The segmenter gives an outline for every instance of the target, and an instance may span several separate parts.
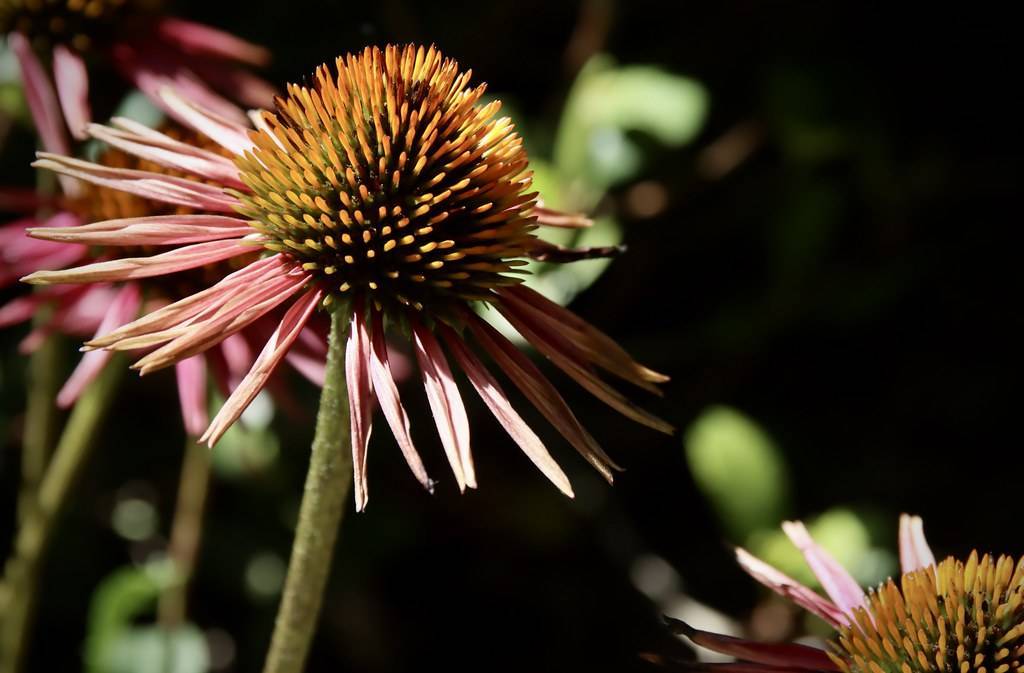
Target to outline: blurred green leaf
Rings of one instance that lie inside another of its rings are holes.
[[[160,593],[175,580],[170,564],[156,563],[140,567],[126,567],[117,570],[102,581],[94,594],[90,608],[85,658],[88,673],[202,673],[209,668],[209,658],[205,641],[198,629],[192,625],[185,625],[169,632],[154,626],[140,626],[135,623],[139,618],[150,613]]]
[[[784,514],[788,498],[789,480],[785,464],[777,448],[765,431],[753,421],[735,409],[720,406],[709,408],[692,423],[685,435],[686,458],[696,483],[710,501],[730,533],[738,540],[744,540],[753,532],[761,528],[775,527]]]
[[[647,133],[665,145],[678,146],[692,140],[702,127],[707,113],[708,99],[705,89],[695,80],[673,74],[654,66],[616,66],[610,56],[600,55],[594,57],[581,71],[569,94],[555,143],[554,162],[564,177],[575,180],[582,179],[590,189],[600,192],[634,175],[641,165],[641,151],[625,134],[631,130]]]

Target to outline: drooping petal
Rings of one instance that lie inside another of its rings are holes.
[[[696,644],[716,652],[734,657],[743,661],[781,667],[791,667],[811,671],[838,671],[839,669],[823,650],[798,644],[782,643],[762,643],[745,639],[699,630],[680,620],[665,618],[670,630],[679,635],[683,635]]]
[[[270,60],[270,52],[265,48],[242,39],[231,34],[206,25],[173,17],[161,17],[156,20],[155,28],[158,35],[184,52],[244,62],[257,66],[266,66]]]
[[[53,66],[56,89],[63,115],[71,134],[78,140],[87,140],[86,128],[91,120],[91,110],[88,99],[89,91],[89,81],[85,64],[81,56],[62,44],[56,44],[53,50]]]
[[[11,32],[8,36],[8,43],[17,58],[20,68],[25,97],[41,140],[44,147],[49,151],[57,153],[69,153],[69,147],[57,97],[45,70],[35,54],[27,38],[18,32]]]
[[[456,360],[482,399],[503,427],[528,457],[555,486],[569,497],[575,497],[568,478],[551,456],[541,441],[525,422],[515,411],[498,383],[451,328],[440,326],[442,334]]]
[[[923,530],[923,521],[921,517],[901,513],[899,527],[899,548],[901,567],[901,572],[905,574],[931,566],[935,566],[936,561],[933,553],[925,537]]]
[[[548,299],[534,290],[520,285],[501,289],[500,293],[503,299],[511,300],[523,311],[529,314],[533,319],[562,332],[591,361],[615,375],[656,395],[662,392],[653,384],[667,382],[670,378],[638,363],[613,339],[568,309]]]
[[[254,232],[245,220],[221,215],[182,214],[116,219],[69,227],[27,228],[28,234],[34,239],[91,245],[119,246],[180,245],[233,238],[238,239]]]
[[[85,245],[69,245],[31,238],[25,234],[29,229],[59,228],[68,225],[72,226],[81,223],[77,217],[68,213],[60,212],[42,223],[33,217],[20,219],[0,227],[0,287],[4,287],[19,280],[24,275],[40,270],[61,269],[78,262],[87,256],[89,251]]]
[[[373,386],[370,370],[371,349],[369,333],[363,315],[362,302],[357,299],[353,304],[349,334],[346,344],[346,379],[349,401],[354,481],[354,496],[357,511],[364,511],[368,501],[367,458],[368,445],[372,430]]]
[[[466,317],[467,323],[481,345],[530,401],[574,447],[586,459],[610,482],[613,478],[611,470],[620,468],[608,457],[595,440],[583,427],[557,390],[530,360],[495,329],[468,311]]]
[[[119,329],[101,337],[91,340],[85,344],[85,348],[113,348],[124,340],[166,329],[185,323],[204,313],[216,310],[229,300],[229,298],[248,287],[262,283],[270,278],[287,275],[291,267],[281,255],[275,255],[253,262],[227,276],[211,287],[160,308]]]
[[[255,146],[249,137],[247,128],[238,121],[226,118],[184,97],[172,88],[165,86],[160,89],[158,94],[160,98],[182,123],[205,135],[215,142],[236,155],[241,155]]]
[[[574,213],[567,213],[551,209],[538,205],[533,209],[532,214],[536,217],[538,224],[554,227],[563,228],[586,228],[593,225],[593,221],[582,214]]]
[[[318,287],[313,287],[300,297],[288,310],[283,317],[280,324],[266,344],[250,371],[224,404],[199,441],[212,447],[229,427],[233,424],[265,385],[268,379],[304,326],[323,296],[323,290]]]
[[[220,343],[226,338],[252,324],[281,304],[308,284],[309,277],[301,273],[295,273],[281,278],[276,278],[257,286],[241,290],[213,311],[176,329],[167,330],[163,333],[138,338],[133,342],[126,340],[119,344],[119,348],[139,348],[165,343],[130,366],[144,376],[192,355],[200,353]]]
[[[381,313],[371,310],[370,339],[370,374],[375,394],[395,438],[412,472],[419,482],[429,491],[433,492],[433,484],[411,439],[408,418],[402,405],[397,387],[390,369]]]
[[[21,279],[28,284],[83,283],[106,281],[122,281],[164,275],[203,266],[253,252],[254,248],[247,239],[230,239],[193,244],[148,257],[125,258],[93,263],[69,269],[49,271],[38,271]]]
[[[36,56],[27,38],[17,31],[8,34],[8,44],[18,60],[27,103],[44,149],[51,153],[68,154],[70,150],[65,131],[65,126],[56,94],[44,68]],[[63,192],[71,197],[79,193],[78,185],[72,180],[60,175],[59,179]]]
[[[563,337],[535,323],[527,322],[523,314],[510,304],[501,304],[498,308],[501,313],[525,339],[583,387],[608,405],[634,421],[670,435],[674,432],[673,426],[635,405],[623,395],[609,386],[577,359],[573,355],[573,346]]]
[[[741,548],[735,550],[737,562],[750,576],[765,586],[819,617],[837,629],[848,623],[848,616],[831,601],[822,596]]]
[[[147,171],[107,167],[70,157],[40,152],[32,166],[49,170],[97,185],[176,205],[180,205],[199,210],[234,213],[239,200],[224,192],[221,188],[193,180]]]
[[[197,437],[201,435],[209,422],[207,411],[207,381],[204,358],[199,354],[176,363],[175,368],[179,401],[186,432],[190,437]]]
[[[797,521],[783,522],[783,530],[793,543],[803,554],[807,563],[833,602],[848,616],[852,616],[854,609],[864,606],[865,596],[862,588],[842,566],[823,548],[815,543],[804,525]]]
[[[464,491],[467,485],[471,488],[476,488],[475,470],[470,449],[470,431],[469,420],[461,396],[441,347],[431,332],[419,322],[415,322],[412,327],[416,354],[429,404],[444,448],[460,490]]]
[[[73,404],[85,389],[96,377],[114,354],[106,351],[94,351],[85,353],[73,372],[59,392],[56,399],[57,405],[62,408],[67,408]],[[105,314],[97,332],[104,333],[120,326],[133,319],[138,312],[142,300],[140,288],[137,283],[127,283],[118,291]]]
[[[199,147],[180,141],[128,119],[116,118],[111,121],[115,128],[92,123],[88,127],[89,135],[109,145],[146,160],[189,174],[193,174],[225,186],[242,187],[237,168],[229,159]]]

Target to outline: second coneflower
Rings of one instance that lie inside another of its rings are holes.
[[[901,576],[865,593],[847,571],[826,551],[814,542],[801,522],[786,522],[784,530],[801,552],[828,596],[821,595],[739,548],[737,558],[743,568],[757,580],[825,621],[837,631],[826,651],[802,645],[759,643],[698,630],[670,619],[675,631],[710,649],[737,657],[738,663],[708,664],[677,662],[677,670],[732,673],[1024,673],[1024,560],[972,552],[966,560],[949,557],[937,563],[924,535],[920,517],[901,516],[899,542]]]
[[[349,311],[346,364],[357,507],[366,505],[366,452],[375,397],[415,477],[426,486],[432,485],[411,438],[408,420],[393,379],[384,338],[386,324],[410,334],[440,438],[460,488],[476,486],[467,418],[443,345],[503,427],[544,474],[566,494],[572,494],[568,479],[530,428],[513,409],[499,385],[469,345],[469,335],[579,452],[608,479],[615,467],[554,388],[529,359],[473,311],[476,303],[490,304],[553,363],[602,400],[631,419],[668,433],[672,427],[634,405],[596,374],[598,368],[653,392],[666,378],[636,363],[612,340],[574,314],[521,285],[515,269],[529,257],[567,261],[611,250],[570,251],[546,244],[533,233],[538,225],[586,227],[587,220],[538,207],[521,139],[507,118],[495,119],[500,102],[480,103],[485,85],[470,87],[470,75],[434,48],[393,47],[367,49],[318,68],[309,86],[291,85],[274,112],[253,113],[254,131],[208,112],[167,90],[164,101],[179,117],[235,155],[232,161],[155,133],[123,128],[101,132],[124,150],[203,178],[203,182],[137,170],[113,169],[61,156],[41,155],[36,165],[73,177],[210,214],[193,225],[154,226],[139,218],[33,231],[35,237],[74,243],[102,238],[105,245],[166,245],[172,249],[152,256],[116,259],[66,270],[31,274],[31,283],[90,283],[170,274],[263,250],[264,255],[204,290],[87,343],[87,348],[153,349],[133,366],[145,374],[202,352],[286,302],[289,307],[261,353],[201,438],[212,445],[252,402],[317,308]]]

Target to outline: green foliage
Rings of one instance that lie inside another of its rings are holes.
[[[654,66],[616,66],[610,56],[600,55],[592,59],[580,73],[568,96],[554,150],[554,161],[563,175],[583,180],[590,189],[602,190],[632,178],[641,167],[642,155],[638,146],[626,136],[629,131],[647,133],[666,146],[679,146],[693,140],[704,124],[709,101],[705,90],[697,81],[673,74]]]
[[[194,625],[186,624],[172,630],[166,630],[153,625],[137,625],[137,619],[150,613],[159,595],[174,580],[169,565],[151,564],[143,567],[126,567],[119,569],[104,579],[94,594],[90,609],[85,657],[87,673],[203,673],[209,669],[209,656],[204,637]]]
[[[784,514],[789,493],[789,479],[784,461],[772,440],[760,426],[737,410],[719,405],[707,409],[688,428],[685,435],[686,458],[697,485],[710,501],[725,526],[737,540],[744,540],[758,529],[775,527]]]

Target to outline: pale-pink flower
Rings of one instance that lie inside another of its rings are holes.
[[[291,86],[275,112],[252,113],[255,131],[170,89],[161,91],[164,103],[176,116],[235,156],[233,162],[117,120],[109,127],[90,126],[91,134],[151,162],[188,171],[201,179],[172,178],[158,172],[111,168],[43,152],[35,165],[75,179],[199,211],[192,220],[156,223],[147,218],[32,230],[35,238],[79,244],[101,240],[106,246],[160,245],[167,250],[151,256],[117,258],[61,271],[34,273],[25,280],[34,283],[101,283],[164,276],[261,251],[265,254],[210,286],[86,343],[89,350],[151,349],[132,366],[146,374],[205,352],[279,308],[284,312],[257,358],[204,433],[201,440],[213,445],[266,384],[278,364],[292,352],[304,327],[320,308],[349,311],[346,362],[357,508],[367,505],[366,457],[375,399],[416,479],[429,488],[433,486],[415,446],[385,341],[386,325],[401,326],[412,339],[426,397],[459,489],[476,486],[468,417],[445,350],[500,423],[534,464],[565,494],[573,494],[568,478],[518,413],[470,343],[470,337],[577,450],[610,481],[615,466],[534,363],[472,309],[489,304],[560,369],[618,412],[653,428],[670,433],[671,426],[631,403],[597,374],[600,369],[653,392],[667,378],[636,363],[613,340],[566,309],[519,284],[515,269],[529,257],[564,261],[613,252],[605,249],[567,250],[545,243],[532,234],[537,225],[587,227],[587,219],[538,207],[520,138],[507,119],[492,119],[500,103],[480,104],[483,87],[469,88],[470,75],[434,49],[408,48],[369,49],[318,69],[311,87]]]

